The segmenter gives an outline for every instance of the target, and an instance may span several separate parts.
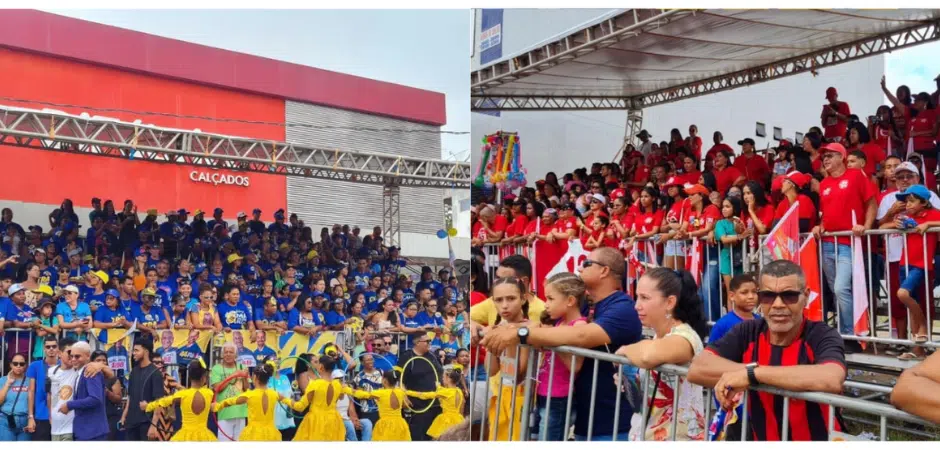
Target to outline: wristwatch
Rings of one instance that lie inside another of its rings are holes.
[[[520,327],[517,331],[517,335],[519,339],[520,344],[522,345],[526,345],[528,336],[529,336],[529,329],[526,327]]]
[[[755,375],[755,370],[757,366],[758,368],[758,363],[755,362],[745,365],[750,386],[754,387],[755,386],[759,385],[759,381],[757,379]]]

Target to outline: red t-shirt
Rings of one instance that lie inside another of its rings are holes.
[[[536,232],[536,228],[539,227],[539,223],[541,222],[541,218],[537,218],[528,222],[525,227],[523,231],[523,236],[528,236],[531,234]],[[547,229],[550,228],[543,225],[539,229],[539,234],[543,235],[547,234]]]
[[[759,155],[753,154],[749,157],[742,154],[735,159],[734,163],[734,167],[744,174],[746,179],[764,184],[769,177],[770,173],[770,169],[765,159]]]
[[[698,184],[701,176],[701,171],[694,171],[685,174],[679,175],[675,177],[679,183],[683,185],[688,184]]]
[[[697,161],[701,161],[701,156],[703,144],[701,137],[696,136],[693,138],[691,137],[687,138],[688,143],[687,147],[696,160]]]
[[[936,121],[936,110],[927,109],[919,112],[916,117],[911,118],[910,123],[910,135],[916,132],[921,132],[932,131],[934,125]],[[913,146],[915,150],[933,150],[934,146],[935,136],[930,135],[918,136],[913,137]]]
[[[871,182],[862,170],[848,169],[840,177],[827,176],[820,184],[820,207],[822,214],[822,223],[824,230],[830,232],[851,230],[853,225],[852,218],[852,212],[854,212],[858,224],[864,224],[867,202],[875,197],[876,193]],[[840,237],[837,243],[849,245],[850,241],[848,237]],[[834,238],[830,237],[823,239],[828,242],[833,242]]]
[[[860,150],[866,155],[866,165],[864,169],[865,173],[870,177],[876,173],[876,169],[879,164],[883,163],[886,158],[886,151],[876,143],[869,142],[861,146]]]
[[[874,127],[875,133],[872,137],[871,143],[875,144],[881,148],[883,152],[887,152],[889,148],[890,140],[890,129],[879,125]]]
[[[488,298],[485,294],[479,292],[473,291],[471,291],[470,296],[470,306],[473,306],[478,304],[482,302]]]
[[[659,228],[662,224],[664,212],[660,208],[655,212],[637,212],[634,223],[635,225],[637,234],[644,234]]]
[[[738,178],[742,177],[743,173],[737,168],[732,165],[721,170],[714,170],[713,173],[716,179],[716,184],[718,192],[723,196]]]
[[[721,217],[720,211],[715,205],[709,204],[700,214],[691,208],[686,212],[686,223],[688,223],[687,231],[690,232],[699,231],[705,229],[710,224],[717,222]]]
[[[649,166],[641,164],[635,168],[634,174],[632,182],[637,183],[644,183],[648,182],[650,174],[650,170]]]
[[[768,204],[757,208],[756,215],[766,228],[764,235],[771,230],[771,226],[774,219],[775,212],[773,205]],[[753,227],[755,234],[758,234],[755,226],[752,224],[753,220],[749,212],[745,209],[742,213],[742,221],[746,227]]]
[[[706,160],[712,160],[717,153],[724,150],[729,152],[734,153],[732,148],[726,144],[720,143],[713,146],[706,154]]]
[[[497,232],[505,232],[508,227],[507,219],[502,214],[496,215],[494,223],[491,227],[492,231]],[[475,226],[473,230],[472,236],[477,239],[484,240],[488,238],[487,233],[483,226],[482,221],[479,221]]]
[[[525,229],[528,224],[528,218],[523,215],[518,215],[514,219],[507,229],[506,237],[514,237],[523,235]]]
[[[817,159],[811,161],[811,166],[814,173],[821,173],[822,165],[822,159],[821,157],[817,157]]]
[[[669,210],[664,217],[664,222],[669,223],[679,223],[686,220],[684,218],[688,217],[690,208],[689,202],[683,199],[673,203]]]
[[[555,224],[555,230],[563,232],[567,232],[569,230],[577,230],[577,217],[571,217],[567,219],[559,219]]]
[[[907,242],[906,249],[902,248],[901,260],[902,264],[906,262],[911,266],[927,270],[928,272],[933,270],[935,249],[937,241],[937,233],[927,233],[923,235],[913,232],[906,235]],[[920,224],[931,222],[940,221],[940,211],[932,208],[923,211],[917,215],[910,217]],[[924,267],[925,259],[923,252],[924,248],[924,235],[927,239],[927,256],[926,260],[928,267]]]
[[[817,212],[815,206],[810,198],[802,194],[799,194],[797,200],[799,202],[798,219],[804,219],[809,220],[809,225],[811,228],[817,225]],[[788,211],[791,206],[789,199],[785,196],[783,196],[777,205],[773,220],[778,220],[783,218],[784,214]]]
[[[847,131],[847,120],[838,119],[836,116],[830,115],[825,119],[824,134],[827,139],[838,137],[844,139]],[[833,108],[840,114],[847,116],[851,114],[849,106],[846,102],[837,101],[836,105]],[[823,105],[823,110],[826,112],[830,104]]]

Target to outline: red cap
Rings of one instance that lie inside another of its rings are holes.
[[[709,190],[704,186],[700,184],[695,184],[691,185],[687,185],[685,188],[686,195],[701,194],[705,196],[709,195]]]
[[[826,98],[829,99],[838,96],[837,88],[833,87],[829,87],[826,91]]]
[[[666,187],[676,186],[681,185],[681,184],[677,178],[673,176],[667,179],[663,186]]]
[[[785,178],[789,181],[793,182],[798,188],[804,187],[810,182],[811,178],[810,176],[805,174],[798,171],[793,171],[785,175]]]
[[[834,141],[833,143],[828,143],[824,145],[820,148],[820,154],[823,154],[827,152],[834,152],[839,153],[844,160],[847,156],[847,152],[843,145]]]
[[[787,139],[783,139],[779,141],[778,147],[787,147],[792,146],[792,143]]]
[[[778,192],[782,190],[782,184],[784,177],[778,176],[772,179],[771,191],[774,192]]]

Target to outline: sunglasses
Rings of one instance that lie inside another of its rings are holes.
[[[430,309],[430,307],[436,307],[439,305],[435,304],[429,304],[427,305]]]
[[[599,262],[588,259],[586,259],[583,263],[582,267],[584,268],[588,268],[594,265],[600,266],[603,267],[608,267],[607,265]]]
[[[801,292],[799,291],[788,290],[788,291],[777,292],[773,291],[760,291],[758,294],[758,299],[761,304],[773,304],[778,297],[786,304],[789,305],[796,304],[800,299]]]
[[[49,346],[48,346],[43,347],[47,350],[54,350],[58,348],[56,345],[51,345]]]
[[[77,355],[71,355],[73,354],[69,353],[69,359],[73,360],[77,360],[82,356],[75,354]]]
[[[10,363],[12,367],[25,367],[27,363],[23,362],[18,362],[14,361]]]

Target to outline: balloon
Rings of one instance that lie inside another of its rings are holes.
[[[448,235],[446,231],[442,229],[437,231],[437,237],[441,239],[446,239]]]
[[[458,232],[457,229],[452,227],[448,231],[448,235],[451,237],[456,237]]]

